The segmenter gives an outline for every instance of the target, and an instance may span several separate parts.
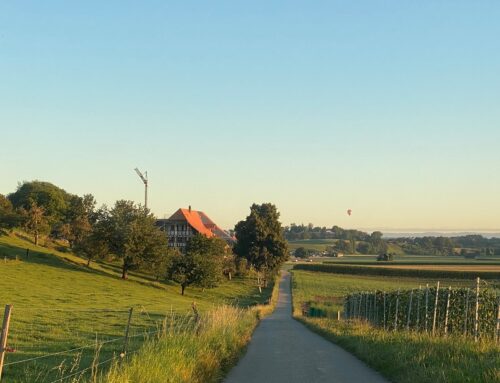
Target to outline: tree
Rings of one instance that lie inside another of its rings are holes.
[[[225,255],[223,258],[223,274],[230,280],[232,280],[232,276],[236,274],[237,271],[236,260],[235,256],[231,254],[232,255]]]
[[[235,257],[236,274],[239,276],[246,276],[248,273],[248,262],[246,258],[240,257]]]
[[[21,218],[19,214],[15,211],[12,204],[9,199],[7,199],[4,195],[0,194],[0,229],[11,229],[21,224]]]
[[[92,223],[95,223],[96,217],[95,207],[96,203],[94,198],[91,194],[87,194],[82,197],[76,196],[71,197],[68,208],[66,212],[66,222],[60,226],[58,231],[60,235],[67,240],[71,248],[72,247],[85,239],[89,235],[92,230]]]
[[[250,264],[259,272],[276,271],[280,266],[288,257],[288,252],[287,243],[284,237],[283,229],[279,220],[280,215],[275,205],[269,203],[265,203],[261,205],[253,204],[250,209],[250,214],[245,220],[238,223],[235,228],[235,234],[237,241],[233,251],[239,256],[246,258]]]
[[[109,247],[107,243],[100,235],[96,230],[90,234],[76,244],[74,248],[75,253],[84,257],[87,259],[87,267],[89,267],[92,260],[102,259],[109,254]]]
[[[23,215],[25,216],[25,220],[24,225],[27,232],[33,234],[35,246],[39,244],[39,237],[41,234],[45,234],[49,232],[50,228],[47,219],[45,215],[45,210],[41,207],[35,202],[32,202],[28,210],[23,210]]]
[[[15,192],[8,195],[9,200],[10,200],[15,208],[20,209],[29,210],[34,202],[35,204],[44,210],[44,215],[48,224],[52,225],[63,220],[71,197],[71,195],[64,190],[48,182],[34,181],[21,183]]]
[[[100,210],[98,215],[102,226],[101,234],[108,243],[111,252],[122,259],[122,278],[127,280],[129,271],[147,266],[164,253],[168,245],[166,236],[156,225],[156,218],[150,213],[148,209],[140,205],[136,205],[131,201],[120,200],[116,202],[114,208],[108,211],[106,208]]]
[[[370,249],[373,254],[378,254],[378,255],[386,253],[388,248],[386,241],[382,240],[383,234],[383,233],[379,231],[374,231],[370,236],[369,240],[371,249]]]
[[[193,236],[187,243],[185,254],[180,254],[175,257],[169,270],[169,279],[179,283],[181,287],[181,294],[184,295],[185,290],[188,286],[193,285],[205,288],[211,288],[216,286],[220,281],[223,274],[223,267],[224,257],[229,255],[227,244],[222,240],[218,238],[208,238],[200,234]]]
[[[349,253],[351,247],[349,243],[342,239],[338,239],[334,246],[334,248],[335,250],[342,253]]]
[[[143,270],[153,275],[157,281],[162,280],[168,279],[169,275],[169,271],[172,267],[174,260],[180,254],[179,250],[170,247],[166,247],[161,254],[162,255],[152,258],[143,268]]]
[[[309,254],[306,248],[302,247],[300,247],[296,249],[294,253],[294,256],[298,258],[307,258],[308,254]]]

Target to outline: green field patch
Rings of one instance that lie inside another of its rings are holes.
[[[70,253],[62,253],[51,248],[37,247],[16,235],[0,237],[0,307],[11,303],[13,307],[8,345],[17,352],[7,354],[3,382],[49,382],[75,368],[89,366],[99,348],[99,361],[121,353],[124,339],[98,346],[103,342],[124,337],[130,308],[133,308],[130,349],[138,349],[151,332],[156,331],[163,320],[192,315],[192,303],[196,302],[199,312],[205,312],[223,304],[246,307],[267,301],[270,294],[270,287],[260,294],[255,280],[248,278],[234,278],[213,289],[187,288],[185,296],[181,296],[179,286],[172,283],[155,282],[153,278],[137,273],[132,273],[129,280],[121,280],[119,270],[115,265],[107,263],[93,263],[91,268],[85,267],[86,261]],[[91,344],[87,349],[49,357],[23,364],[9,364],[25,359],[38,357]],[[26,255],[26,248],[30,249],[29,256]]]

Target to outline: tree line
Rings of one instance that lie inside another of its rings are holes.
[[[269,276],[275,274],[288,255],[287,244],[276,207],[269,203],[251,205],[249,216],[237,224],[234,231],[237,241],[234,248],[220,238],[208,238],[202,235],[196,235],[189,240],[183,252],[169,247],[167,235],[156,224],[157,219],[147,208],[131,201],[119,200],[111,207],[104,205],[98,208],[95,198],[90,194],[80,196],[72,194],[48,182],[33,181],[20,183],[16,191],[6,196],[0,194],[0,230],[23,229],[33,237],[34,245],[41,245],[40,238],[45,237],[55,241],[67,242],[67,248],[87,260],[87,267],[94,261],[120,261],[122,278],[127,279],[131,270],[149,273],[158,280],[169,280],[179,283],[183,295],[186,288],[192,285],[208,288],[216,287],[224,278],[231,279],[235,275],[243,276],[252,271],[261,277],[265,285]]]
[[[384,254],[389,251],[391,244],[405,254],[422,255],[454,255],[458,254],[465,255],[500,255],[500,238],[486,238],[481,235],[469,235],[448,237],[442,236],[431,236],[382,239],[383,233],[376,231],[370,234],[359,230],[344,229],[338,226],[332,226],[331,228],[315,226],[311,223],[299,225],[293,224],[284,228],[286,240],[330,239],[336,241],[326,249],[328,253],[340,252],[347,254]],[[298,253],[300,257],[306,257],[311,253],[302,247]]]

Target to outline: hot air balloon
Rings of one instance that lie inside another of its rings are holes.
[[[352,214],[352,209],[348,209],[347,212],[347,213],[350,217]]]

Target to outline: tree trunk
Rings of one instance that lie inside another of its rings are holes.
[[[181,286],[181,295],[184,295],[184,292],[186,287],[183,283]]]
[[[122,279],[126,280],[127,278],[128,280],[128,268],[125,262],[124,262],[122,270]]]
[[[228,274],[229,281],[230,280],[231,281],[232,280],[232,276],[230,271]]]
[[[36,243],[33,243],[37,246],[38,246],[39,236],[38,232],[35,232],[34,237],[34,242]]]
[[[87,265],[85,266],[90,267],[91,259],[92,258],[88,258]]]

